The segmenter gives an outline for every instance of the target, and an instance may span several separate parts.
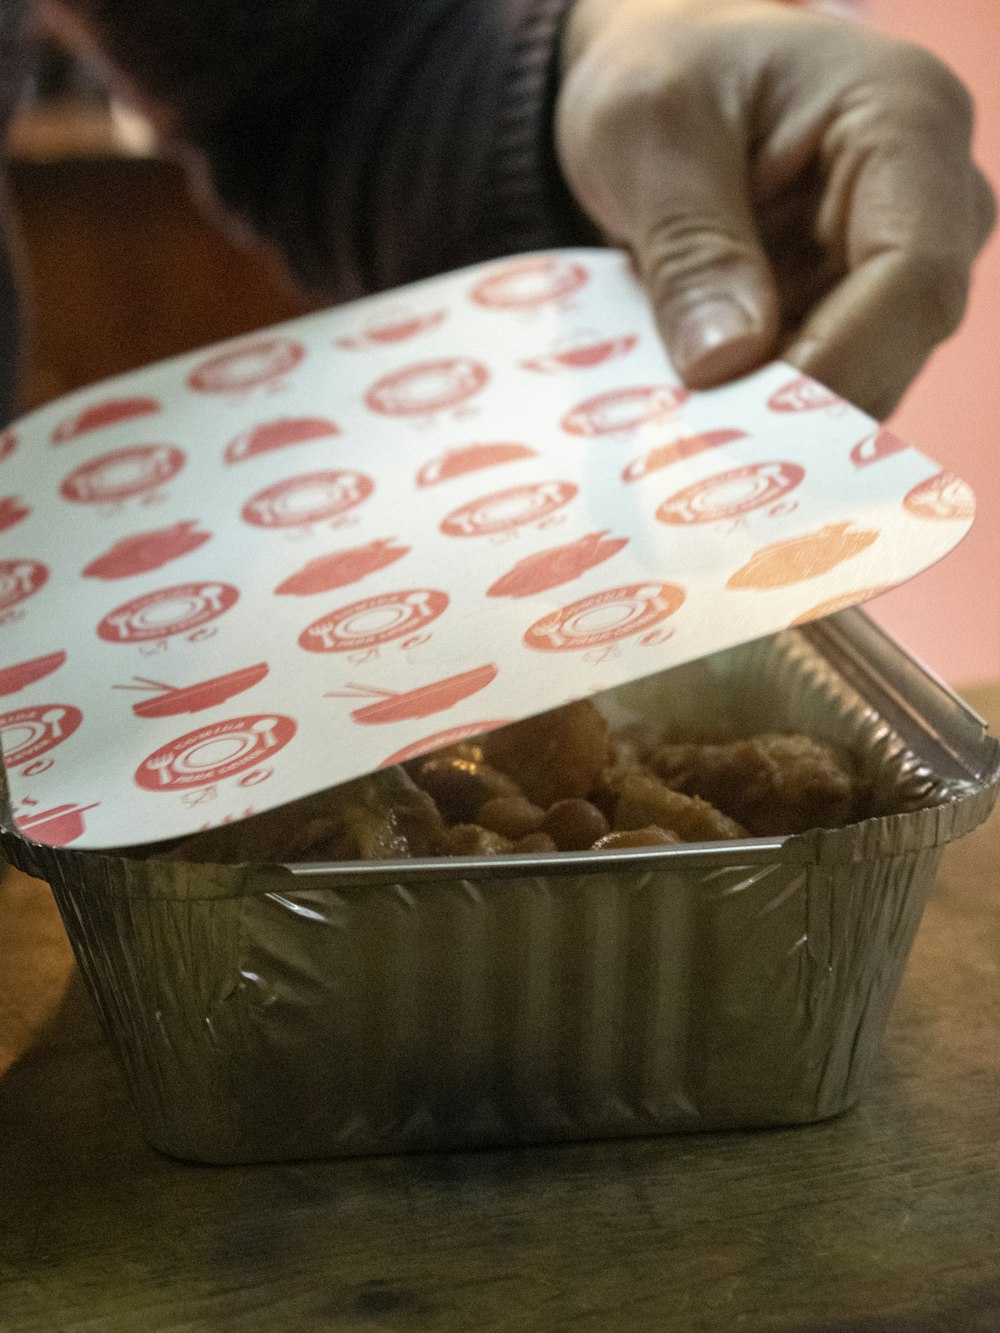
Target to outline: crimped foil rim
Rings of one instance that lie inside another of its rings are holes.
[[[827,672],[867,702],[872,691],[880,707],[866,710],[872,719],[883,720],[889,713],[897,741],[907,728],[920,734],[901,737],[919,759],[930,753],[951,777],[940,785],[947,795],[919,809],[871,818],[834,830],[817,829],[802,834],[606,852],[545,853],[473,858],[433,858],[370,862],[220,865],[192,863],[100,851],[77,851],[37,843],[14,830],[5,777],[0,765],[0,851],[16,867],[49,882],[74,878],[100,886],[105,893],[139,899],[178,899],[192,902],[273,892],[278,884],[299,888],[335,887],[345,892],[389,885],[412,885],[443,880],[489,880],[686,870],[703,867],[775,864],[825,865],[858,863],[940,847],[967,834],[989,817],[1000,787],[1000,744],[985,733],[985,724],[962,700],[856,608],[759,643],[780,643],[796,636],[803,647],[785,654],[789,662],[819,655]]]

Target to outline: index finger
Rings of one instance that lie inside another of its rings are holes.
[[[888,126],[883,142],[835,163],[821,213],[820,228],[841,251],[848,274],[809,314],[785,354],[786,358],[879,419],[889,414],[938,343],[956,331],[966,308],[972,264],[993,224],[992,193],[966,152],[945,141],[936,127],[917,134]]]

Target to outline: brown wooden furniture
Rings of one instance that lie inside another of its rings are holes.
[[[419,1333],[556,1333],[996,1333],[1000,1319],[1000,810],[986,826],[947,852],[885,1039],[880,1067],[859,1109],[836,1121],[801,1129],[502,1151],[239,1168],[193,1167],[160,1157],[139,1138],[119,1077],[73,965],[46,889],[10,876],[0,891],[0,1333],[302,1333],[409,1330]],[[967,693],[972,704],[1000,727],[999,684]]]
[[[263,253],[237,244],[195,201],[182,166],[143,144],[141,134],[118,129],[103,110],[84,104],[56,105],[27,113],[14,127],[8,176],[25,301],[27,339],[22,374],[22,407],[27,410],[63,393],[120,372],[229,337],[250,332],[305,312],[308,306]]]

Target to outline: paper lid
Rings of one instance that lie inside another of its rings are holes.
[[[38,841],[97,848],[159,841],[262,811],[392,762],[866,599],[915,575],[950,550],[970,528],[974,503],[967,486],[825,389],[779,363],[725,389],[690,395],[667,363],[642,293],[618,253],[586,250],[539,254],[477,267],[283,325],[267,332],[120,377],[42,408],[0,438],[0,733],[18,827]]]

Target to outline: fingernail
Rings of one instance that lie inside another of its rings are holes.
[[[670,341],[671,354],[677,371],[683,375],[707,357],[728,345],[759,333],[759,328],[748,312],[735,300],[724,296],[701,302],[687,310],[674,328]]]

